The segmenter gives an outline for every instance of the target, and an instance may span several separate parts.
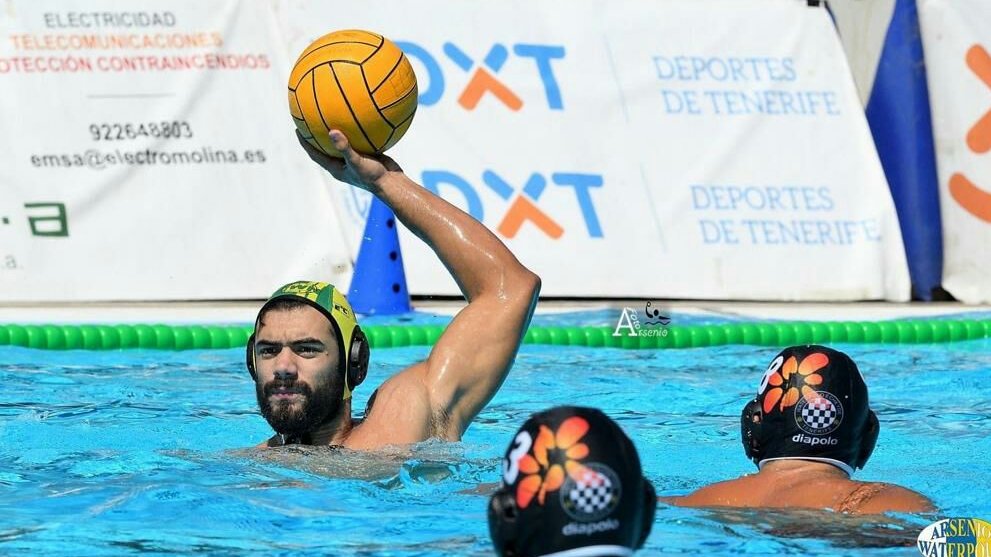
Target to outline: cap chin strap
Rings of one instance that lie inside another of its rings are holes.
[[[833,459],[821,457],[808,457],[796,456],[794,457],[778,457],[763,459],[758,462],[758,468],[762,469],[765,463],[772,461],[791,460],[813,461],[826,463],[834,466],[846,473],[848,477],[852,477],[854,470],[851,466],[841,461]]]
[[[628,547],[616,545],[594,545],[546,554],[539,557],[626,557],[634,555],[634,551]]]
[[[312,445],[312,440],[309,434],[295,435],[290,435],[279,433],[277,435],[279,442],[279,446],[296,445],[294,444]]]

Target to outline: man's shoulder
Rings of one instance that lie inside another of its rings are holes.
[[[352,448],[372,448],[388,445],[410,444],[425,440],[434,435],[433,414],[425,384],[418,376],[417,367],[424,364],[418,363],[391,377],[380,385],[369,399],[363,420],[352,431],[345,445]]]
[[[415,406],[423,400],[429,398],[424,378],[427,362],[418,362],[406,368],[387,379],[374,391],[366,406],[366,419],[379,414],[390,414],[411,406]]]
[[[750,476],[743,476],[738,478],[721,481],[701,487],[690,493],[679,497],[663,497],[659,499],[663,502],[677,506],[696,507],[725,506],[748,506],[747,494],[752,494],[753,490],[749,488],[751,483]]]
[[[844,511],[860,514],[879,514],[887,512],[903,512],[910,513],[931,511],[935,508],[931,500],[919,493],[898,485],[876,482],[858,482],[858,486],[844,502]]]

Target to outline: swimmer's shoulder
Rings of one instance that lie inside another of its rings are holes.
[[[729,507],[754,506],[755,502],[752,496],[757,490],[752,489],[751,475],[719,482],[702,487],[684,496],[664,497],[658,497],[659,502],[675,506],[690,507]]]
[[[353,428],[345,444],[351,448],[362,449],[375,448],[386,445],[402,445],[416,443],[437,436],[436,422],[427,389],[416,373],[407,373],[414,365],[382,383],[370,397],[361,423]]]
[[[256,445],[255,448],[268,448],[281,446],[284,444],[280,442],[278,434],[274,434],[269,438]]]
[[[936,507],[929,498],[917,492],[897,485],[878,482],[855,482],[858,484],[843,501],[836,510],[842,512],[853,514],[880,514],[888,512],[916,513],[933,511]]]

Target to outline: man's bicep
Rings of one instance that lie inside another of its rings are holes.
[[[448,415],[459,436],[502,384],[511,367],[532,314],[540,281],[535,281],[530,291],[522,290],[509,297],[480,299],[468,305],[458,313],[438,340],[427,360],[427,381],[433,403],[437,410]]]

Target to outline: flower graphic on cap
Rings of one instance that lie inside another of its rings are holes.
[[[586,467],[579,462],[589,454],[589,447],[580,441],[589,430],[590,426],[584,418],[574,416],[562,421],[555,434],[546,425],[541,425],[531,453],[523,456],[519,462],[519,470],[525,477],[518,483],[516,496],[518,508],[526,508],[536,496],[538,504],[543,505],[547,493],[558,490],[564,482],[566,473],[573,478],[580,477]]]
[[[827,355],[819,352],[815,352],[808,355],[799,363],[794,355],[783,363],[780,369],[770,376],[768,383],[771,387],[767,392],[763,401],[763,411],[768,414],[780,402],[778,409],[782,411],[798,402],[799,396],[803,396],[811,402],[817,397],[816,391],[810,386],[820,385],[824,379],[818,372],[830,363]],[[796,385],[786,388],[792,376],[797,374],[801,384],[800,388]]]

